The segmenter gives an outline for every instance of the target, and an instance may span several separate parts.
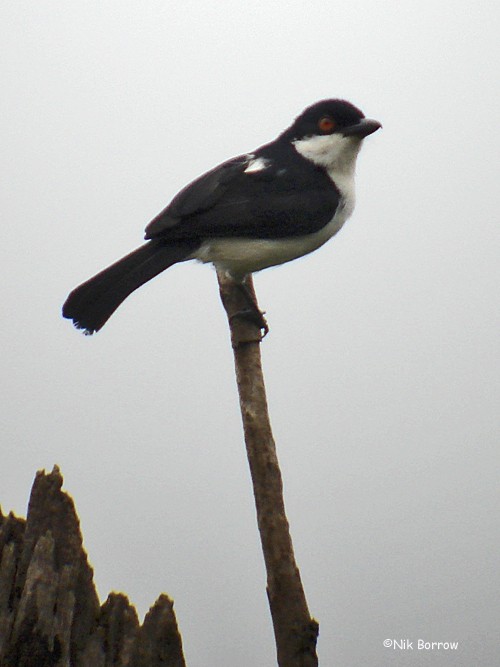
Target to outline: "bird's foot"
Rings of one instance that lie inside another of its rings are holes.
[[[240,319],[249,322],[253,324],[263,331],[262,337],[265,337],[269,333],[269,328],[263,312],[256,308],[247,308],[239,311],[233,314],[230,318],[230,323],[235,319]]]

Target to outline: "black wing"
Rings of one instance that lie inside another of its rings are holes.
[[[215,237],[279,238],[291,236],[300,236],[318,231],[332,219],[339,203],[339,193],[326,173],[297,154],[292,147],[288,150],[265,147],[252,155],[241,156],[224,163],[200,177],[184,188],[160,214],[146,227],[146,239],[161,237],[171,240],[201,239]],[[254,158],[264,159],[265,168],[246,171]]]
[[[201,212],[214,206],[227,189],[231,182],[247,168],[251,156],[243,155],[227,161],[207,172],[190,183],[175,196],[167,207],[160,212],[147,226],[145,232],[145,238],[150,239],[156,237],[177,224],[182,219]]]

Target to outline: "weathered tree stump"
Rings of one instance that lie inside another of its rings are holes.
[[[82,545],[82,538],[73,501],[61,488],[63,480],[58,467],[50,473],[38,472],[32,490],[26,520],[0,513],[0,667],[170,667],[186,667],[171,598],[162,594],[147,614],[141,627],[135,609],[124,594],[111,593],[104,604],[100,606],[93,580],[93,573]]]

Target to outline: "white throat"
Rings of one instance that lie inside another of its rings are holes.
[[[354,172],[356,161],[361,145],[361,141],[358,137],[348,136],[346,137],[340,134],[330,134],[332,135],[313,136],[295,140],[293,143],[296,149],[302,156],[323,167],[328,171]]]
[[[362,142],[359,138],[350,136],[346,137],[339,134],[330,134],[332,135],[313,136],[293,141],[294,146],[298,153],[315,164],[325,169],[339,191],[343,201],[343,205],[346,209],[347,217],[351,214],[355,203],[355,186],[354,182],[356,161]]]

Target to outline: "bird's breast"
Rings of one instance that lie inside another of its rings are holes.
[[[354,205],[353,200],[342,197],[332,219],[317,232],[300,236],[275,239],[243,238],[238,237],[230,238],[214,238],[205,240],[192,257],[204,263],[212,263],[218,267],[227,271],[236,278],[241,278],[245,275],[288,262],[308,254],[321,246],[338,232],[352,212]]]

